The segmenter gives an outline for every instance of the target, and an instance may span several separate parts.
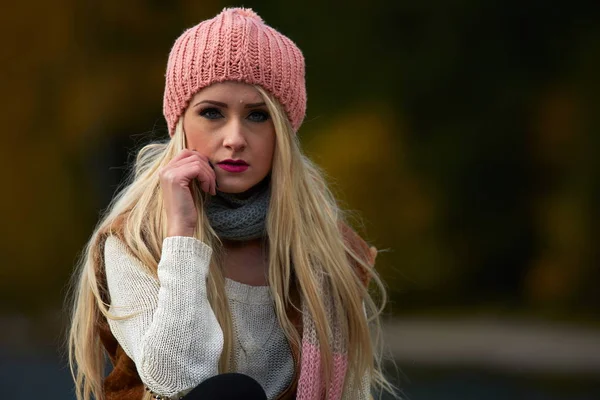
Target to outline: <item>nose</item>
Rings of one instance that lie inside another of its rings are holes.
[[[240,122],[233,120],[225,127],[224,131],[223,146],[235,152],[239,152],[244,150],[247,145],[246,139],[244,134],[244,130],[243,126]]]

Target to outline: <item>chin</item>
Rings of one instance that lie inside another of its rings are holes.
[[[226,184],[224,183],[219,186],[218,190],[224,193],[235,194],[243,193],[252,188],[256,184],[244,184],[236,183]]]
[[[229,179],[223,179],[219,181],[219,178],[217,178],[219,185],[218,191],[230,194],[238,194],[246,192],[258,185],[266,181],[266,177],[262,177],[262,179],[239,179],[243,177],[236,177],[232,180],[230,176]]]

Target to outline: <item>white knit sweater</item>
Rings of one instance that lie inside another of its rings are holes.
[[[218,361],[223,348],[223,334],[207,299],[206,282],[212,249],[203,243],[191,237],[169,237],[164,240],[161,258],[158,267],[158,280],[151,275],[138,259],[132,256],[120,240],[111,236],[105,242],[105,263],[108,288],[111,298],[110,312],[124,319],[108,319],[111,331],[129,357],[134,361],[142,382],[157,394],[174,397],[186,393],[206,379],[218,373]],[[293,360],[288,343],[276,317],[269,287],[253,287],[227,279],[226,289],[234,326],[234,360],[237,371],[251,376],[263,386],[270,400],[278,396],[292,381],[294,370]]]

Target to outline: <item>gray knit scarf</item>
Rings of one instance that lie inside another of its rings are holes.
[[[238,240],[238,241],[256,239],[266,235],[266,218],[269,205],[270,191],[270,179],[267,178],[244,193],[236,194],[224,193],[217,190],[217,195],[211,197],[206,206],[206,210],[207,216],[212,227],[221,239]]]

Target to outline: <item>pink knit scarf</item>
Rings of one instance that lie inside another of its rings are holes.
[[[322,364],[320,346],[316,331],[315,324],[309,313],[305,303],[303,301],[303,331],[300,366],[300,373],[297,391],[297,400],[320,400],[325,399],[325,385],[322,378]],[[333,347],[333,371],[330,382],[328,382],[328,393],[327,400],[341,400],[344,387],[345,377],[348,365],[348,358],[345,344],[342,340],[341,331],[338,324],[334,323],[330,339]],[[328,320],[335,321],[333,312],[331,302],[326,302],[325,306],[328,314]]]
[[[347,345],[344,341],[339,324],[334,321],[330,339],[333,352],[333,369],[331,378],[328,384],[328,395],[325,399],[325,384],[322,380],[322,363],[319,343],[314,322],[311,317],[304,301],[302,305],[303,325],[303,333],[300,366],[300,373],[296,399],[301,400],[339,400],[343,398],[355,397],[353,393],[343,394],[348,366],[348,358]],[[377,251],[376,247],[371,247],[346,224],[341,224],[340,228],[346,242],[358,256],[367,261],[370,266],[374,268]],[[325,304],[328,320],[337,321],[331,300],[330,289],[322,280],[320,283],[325,299],[329,299]],[[356,389],[361,393],[368,394],[369,380],[366,375],[361,382],[359,388],[352,388],[351,393]],[[363,284],[368,287],[370,277],[357,266],[356,270]]]

